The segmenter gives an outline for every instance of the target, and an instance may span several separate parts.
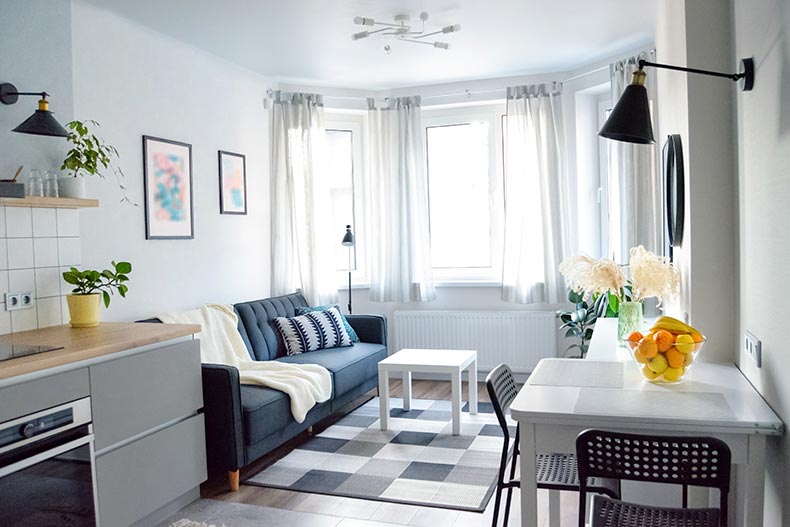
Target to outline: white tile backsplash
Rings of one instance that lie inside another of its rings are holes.
[[[80,237],[79,209],[57,209],[56,213],[57,217],[57,235],[61,237]]]
[[[50,268],[37,268],[35,271],[36,293],[38,298],[55,297],[59,297],[61,293],[60,283],[62,279],[60,268],[55,267]]]
[[[57,230],[56,209],[42,208],[34,208],[32,211],[32,215],[33,237],[56,237],[58,233]]]
[[[8,260],[8,269],[28,269],[34,267],[33,238],[10,238],[7,240]]]
[[[62,209],[11,207],[0,206],[0,334],[68,323],[69,318],[65,296],[72,288],[62,280],[62,272],[72,265],[79,267],[81,263],[81,247],[79,217],[79,209]],[[5,311],[4,294],[8,292],[31,292],[35,299],[33,308],[11,312]]]
[[[15,332],[26,331],[38,328],[37,310],[35,305],[33,308],[29,309],[14,311],[11,312],[11,331]]]
[[[61,301],[60,297],[53,297],[51,298],[42,298],[37,300],[38,327],[40,328],[58,325],[62,325]]]
[[[19,238],[32,237],[33,233],[32,224],[32,209],[27,207],[5,207],[6,229],[6,236],[9,238]]]
[[[58,238],[51,237],[53,238],[34,238],[34,245],[35,267],[56,267],[59,265],[58,250]]]
[[[64,266],[79,266],[81,263],[81,242],[79,237],[69,237],[67,238],[58,238],[59,265]]]

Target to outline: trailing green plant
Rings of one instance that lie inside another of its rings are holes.
[[[569,338],[576,338],[580,341],[571,345],[563,353],[563,357],[578,358],[585,358],[589,347],[589,343],[592,338],[595,324],[597,320],[608,308],[607,295],[596,295],[591,298],[591,302],[587,302],[585,293],[569,290],[568,301],[575,305],[573,310],[557,310],[557,315],[563,323],[559,329],[566,329],[564,337]]]
[[[72,171],[74,177],[84,174],[105,178],[105,171],[111,171],[114,176],[122,194],[121,202],[126,202],[134,206],[139,206],[127,196],[127,189],[123,182],[125,176],[122,170],[113,163],[119,159],[118,150],[112,145],[108,144],[94,134],[90,127],[100,127],[99,123],[93,120],[79,121],[70,121],[66,126],[71,131],[67,139],[72,145],[60,169]]]
[[[96,270],[81,270],[71,266],[70,270],[63,273],[63,277],[66,282],[75,286],[71,293],[78,295],[87,295],[97,293],[101,293],[105,307],[109,306],[112,294],[117,290],[121,297],[125,297],[128,290],[126,283],[129,280],[128,275],[132,270],[132,265],[128,262],[119,262],[111,261],[114,270],[106,269],[100,272]]]

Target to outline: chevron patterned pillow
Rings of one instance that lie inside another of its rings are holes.
[[[353,342],[345,328],[339,310],[333,307],[324,311],[312,312],[303,315],[290,318],[284,317],[278,317],[273,320],[275,326],[282,336],[288,356],[328,348],[353,346]]]

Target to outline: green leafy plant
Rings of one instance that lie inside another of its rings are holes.
[[[123,183],[125,176],[120,168],[113,164],[119,159],[118,150],[113,146],[105,142],[94,134],[90,127],[100,127],[99,123],[93,120],[79,121],[70,121],[66,126],[71,131],[67,139],[72,145],[60,169],[72,171],[74,177],[81,175],[91,175],[105,178],[105,171],[111,171],[114,176],[123,196],[121,202],[125,202],[138,207],[127,195],[127,189]]]
[[[580,340],[567,348],[562,356],[573,358],[585,358],[589,347],[589,342],[593,336],[594,326],[602,311],[607,309],[607,295],[594,296],[590,304],[584,299],[586,294],[569,290],[568,300],[576,306],[571,310],[558,310],[557,315],[563,323],[559,329],[566,329],[564,337],[569,338],[576,338]]]
[[[98,293],[102,294],[105,307],[108,307],[114,290],[117,290],[121,297],[125,297],[128,290],[126,283],[129,280],[128,275],[132,270],[132,265],[128,262],[119,262],[111,261],[114,270],[106,269],[100,272],[96,270],[81,270],[71,266],[70,270],[63,273],[63,277],[66,282],[75,286],[71,293],[78,295],[86,295]]]

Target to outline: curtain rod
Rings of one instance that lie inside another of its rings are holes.
[[[474,95],[478,95],[494,93],[503,93],[503,98],[508,88],[495,88],[497,89],[475,90],[466,89],[461,91],[430,95],[421,96],[422,100],[451,97],[465,96],[470,98]],[[574,80],[608,69],[610,65],[606,65],[595,69],[574,75],[559,81],[546,82],[540,84],[558,84],[562,85],[567,82]],[[388,100],[389,96],[381,97],[353,96],[342,95],[323,95],[323,98],[341,100],[356,100],[365,101],[370,98]],[[273,90],[269,89],[266,93],[266,98],[271,98]]]

